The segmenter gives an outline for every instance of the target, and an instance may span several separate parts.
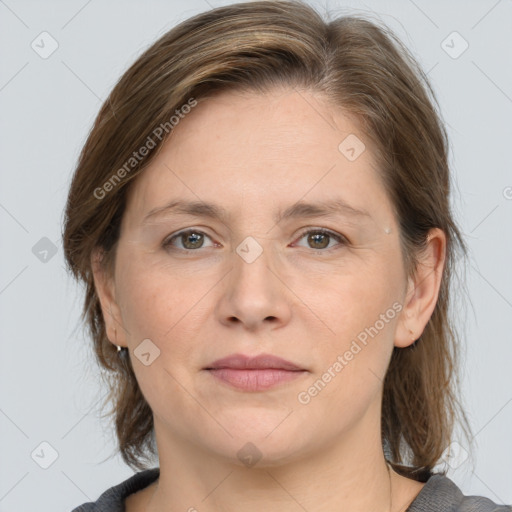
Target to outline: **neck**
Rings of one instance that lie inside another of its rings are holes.
[[[202,450],[182,439],[159,435],[164,433],[155,419],[155,429],[160,457],[160,475],[157,486],[146,508],[146,512],[169,512],[178,510],[208,512],[232,512],[240,510],[247,512],[269,511],[294,512],[301,509],[315,512],[340,511],[361,512],[371,510],[377,512],[390,512],[390,487],[395,475],[388,470],[382,449],[379,429],[372,428],[365,432],[364,426],[359,425],[346,434],[342,440],[334,444],[313,450],[285,463],[281,461],[263,461],[250,468]]]

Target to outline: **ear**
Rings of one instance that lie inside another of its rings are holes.
[[[120,309],[115,297],[115,286],[114,277],[107,274],[106,270],[101,264],[103,253],[100,248],[95,248],[92,253],[91,258],[91,264],[95,288],[100,302],[108,339],[115,345],[126,347],[127,345]]]
[[[404,300],[402,313],[398,322],[394,345],[402,348],[412,345],[422,334],[434,310],[438,298],[446,256],[446,235],[440,228],[434,228],[429,231],[427,246],[420,255],[415,275],[408,278],[408,289]]]

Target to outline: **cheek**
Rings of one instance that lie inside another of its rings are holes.
[[[127,342],[129,346],[133,369],[141,391],[153,411],[166,411],[171,403],[186,414],[182,401],[187,399],[188,394],[183,392],[183,386],[188,389],[192,388],[187,370],[197,348],[191,341],[195,338],[192,328],[195,324],[194,319],[198,309],[197,303],[206,292],[203,286],[191,286],[190,279],[178,278],[159,271],[142,270],[132,264],[129,273],[125,273],[121,294],[122,313],[128,334]],[[138,356],[142,351],[138,347],[148,338],[154,345],[145,342],[150,361],[147,365]]]
[[[162,345],[176,331],[186,326],[188,317],[194,310],[208,289],[208,283],[203,279],[199,280],[193,276],[185,276],[172,269],[165,268],[158,259],[158,264],[151,263],[150,258],[144,258],[142,255],[129,261],[125,260],[124,271],[121,278],[120,299],[123,318],[133,344],[139,339],[154,338],[158,345],[158,339]]]
[[[311,401],[306,408],[312,416],[333,419],[326,422],[335,431],[340,421],[346,426],[361,417],[372,403],[379,400],[378,395],[381,390],[393,348],[394,333],[398,312],[401,308],[394,290],[387,289],[390,284],[384,274],[376,274],[372,279],[366,280],[345,277],[336,288],[336,292],[326,297],[324,307],[318,310],[323,314],[322,318],[332,331],[322,342],[318,349],[320,363],[307,387],[302,388],[301,400]]]
[[[318,405],[327,403],[329,409],[338,412],[345,407],[355,408],[362,407],[372,399],[381,387],[393,349],[395,328],[398,316],[402,308],[400,290],[400,268],[376,261],[374,265],[367,265],[359,271],[341,276],[332,277],[323,284],[325,292],[322,299],[315,298],[310,307],[313,311],[318,311],[327,334],[318,352],[322,363],[315,378],[320,380],[317,387],[321,390]]]
[[[122,304],[123,316],[130,338],[131,343],[136,343],[139,338],[149,338],[160,339],[165,332],[172,328],[175,310],[179,304],[176,297],[171,288],[155,276],[148,273],[141,272],[131,276],[125,281],[122,293]]]
[[[320,320],[328,339],[333,342],[333,348],[340,350],[350,341],[376,324],[379,331],[387,331],[394,324],[393,320],[396,316],[396,304],[400,297],[400,273],[376,260],[371,266],[367,261],[364,265],[350,267],[350,272],[337,273],[315,279],[315,287],[302,288],[304,302]],[[387,313],[384,326],[379,319]]]

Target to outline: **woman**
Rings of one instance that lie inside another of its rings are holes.
[[[456,336],[448,314],[450,282],[457,252],[464,253],[465,244],[450,212],[446,134],[431,101],[435,99],[423,72],[391,32],[359,17],[342,17],[327,23],[303,2],[267,1],[235,4],[202,13],[173,28],[144,53],[121,78],[101,110],[81,154],[69,193],[64,232],[66,261],[74,275],[86,283],[85,313],[99,363],[112,373],[111,394],[121,455],[131,467],[143,470],[74,511],[172,511],[265,510],[350,511],[511,510],[482,497],[466,497],[446,475],[433,471],[450,445],[454,418],[466,419],[455,394]],[[158,453],[159,467],[149,469],[141,462]]]

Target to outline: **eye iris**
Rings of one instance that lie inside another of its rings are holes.
[[[192,232],[182,233],[181,237],[184,247],[193,249],[201,246],[203,241],[202,239],[202,235],[198,233]],[[189,246],[188,243],[189,240],[192,240],[192,246]]]
[[[198,249],[203,245],[204,239],[204,235],[200,232],[188,231],[181,233],[180,238],[185,249]],[[328,247],[330,239],[332,235],[321,231],[308,232],[308,242],[314,249],[322,249]]]
[[[317,243],[319,237],[323,237],[324,242],[327,241],[327,243],[322,245],[321,243],[321,247],[316,246],[315,248],[324,248],[328,246],[328,239],[329,235],[325,233],[313,233],[315,234],[310,234],[308,238],[308,242],[313,242],[313,245]]]

